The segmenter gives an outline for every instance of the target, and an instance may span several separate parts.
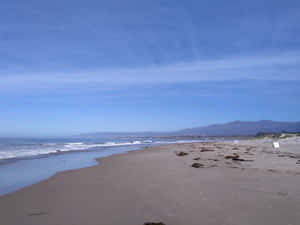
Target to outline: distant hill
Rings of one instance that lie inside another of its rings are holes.
[[[221,124],[217,124],[206,126],[197,127],[180,130],[172,132],[100,132],[84,134],[81,134],[80,137],[94,138],[103,137],[157,137],[180,136],[246,136],[255,135],[258,133],[279,133],[283,131],[290,132],[300,132],[300,121],[296,122],[282,122],[267,120],[263,120],[259,121],[235,121],[227,123]]]
[[[260,121],[236,121],[228,123],[222,124],[209,125],[209,126],[191,128],[178,131],[181,135],[190,135],[213,136],[236,136],[238,135],[243,136],[250,135],[254,135],[260,132],[263,133],[278,133],[283,131],[290,132],[300,132],[300,122],[280,122],[268,120],[262,120]]]

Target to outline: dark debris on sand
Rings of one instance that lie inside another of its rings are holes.
[[[196,168],[202,168],[205,166],[203,164],[199,163],[194,163],[190,166]]]
[[[200,152],[213,152],[214,150],[206,148],[201,148]]]
[[[231,159],[234,160],[239,159],[239,155],[235,154],[231,155],[228,155],[223,158],[227,159]]]
[[[184,152],[179,152],[175,154],[178,156],[185,156],[189,154],[185,152]]]
[[[248,162],[253,161],[255,160],[248,160],[240,158],[240,156],[239,155],[234,153],[233,155],[229,155],[224,157],[226,159],[230,159],[234,161],[244,161],[245,162],[246,161],[250,161]]]

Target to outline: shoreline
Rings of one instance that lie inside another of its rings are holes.
[[[47,179],[12,193],[0,196],[0,217],[4,224],[50,224],[92,224],[142,224],[146,222],[160,221],[166,224],[219,224],[273,224],[295,224],[300,218],[300,207],[299,172],[300,165],[295,164],[296,156],[288,154],[284,157],[256,150],[257,143],[248,141],[235,145],[231,143],[201,143],[173,144],[158,146],[146,147],[142,150],[132,150],[125,154],[119,154],[97,159],[98,165],[72,170],[60,172]],[[224,159],[224,152],[231,156],[237,151],[240,159],[253,160],[255,161],[235,161],[231,159]],[[261,167],[260,156],[266,154],[272,161],[277,160],[275,166],[264,158],[264,167]],[[201,164],[200,168],[192,168],[193,163]],[[284,220],[279,216],[280,212],[286,213]],[[184,156],[176,155],[181,151],[188,154]],[[245,150],[250,147],[254,147],[246,155]],[[264,215],[269,215],[269,220],[263,220]],[[294,168],[293,172],[287,172],[289,168]]]
[[[7,194],[0,195],[0,199],[8,195],[12,195],[17,192],[22,191],[23,191],[23,189],[29,188],[32,186],[37,185],[50,179],[61,174],[66,174],[89,168],[98,167],[103,160],[113,160],[113,158],[118,156],[126,154],[130,154],[141,151],[146,151],[151,149],[149,148],[154,148],[160,146],[175,145],[178,143],[173,143],[171,144],[166,144],[154,146],[144,146],[140,148],[131,150],[128,150],[125,152],[118,153],[112,154],[108,156],[94,158],[94,159],[97,163],[98,164],[87,166],[85,166],[81,168],[78,168],[60,171],[54,174],[47,178],[32,184],[21,188],[15,191],[7,193]],[[51,157],[49,156],[45,156],[44,158]],[[200,142],[193,142],[196,143],[202,143]],[[69,154],[67,153],[62,153],[65,154]],[[40,159],[38,158],[33,158],[36,159]],[[80,151],[83,152],[85,151]],[[20,159],[23,160],[25,159]]]
[[[4,195],[3,192],[4,188],[0,194],[0,198],[5,195],[12,194],[18,191],[31,186],[52,178],[54,176],[60,173],[73,171],[91,167],[99,165],[99,160],[103,158],[109,157],[115,155],[123,154],[127,154],[132,151],[138,151],[142,150],[145,146],[139,146],[141,147],[133,146],[130,147],[126,146],[122,146],[124,147],[119,147],[116,152],[108,152],[114,150],[115,151],[117,149],[113,149],[109,148],[103,150],[105,151],[80,151],[72,152],[78,154],[83,154],[85,155],[90,153],[93,154],[93,153],[98,155],[100,154],[105,156],[100,156],[92,157],[94,156],[86,157],[88,159],[83,159],[81,163],[76,165],[70,166],[72,168],[62,168],[57,170],[59,171],[52,173],[50,174],[52,175],[46,175],[42,177],[44,178],[40,178],[32,183],[31,182],[27,182],[23,186],[23,184],[18,187],[10,188],[10,191],[4,191]],[[20,159],[14,162],[9,163],[0,165],[1,166],[11,166],[12,163],[19,163],[20,161],[27,162],[32,162],[32,160],[37,162],[39,162],[35,164],[39,164],[40,160],[47,160],[51,159],[56,160],[56,158],[51,158],[54,156],[65,156],[70,157],[65,159],[66,160],[70,159],[72,160],[71,156],[68,151],[67,153],[62,153],[58,155],[53,155],[53,154],[41,157],[38,157],[30,159]],[[124,150],[120,150],[120,148],[122,149]]]
[[[116,154],[121,154],[136,150],[141,150],[145,147],[150,146],[156,146],[170,144],[174,143],[170,143],[164,143],[149,145],[145,144],[113,147],[105,147],[95,150],[82,150],[54,153],[25,158],[19,158],[11,161],[9,158],[8,162],[2,162],[0,159],[0,179],[4,182],[0,186],[0,196],[15,192],[23,188],[40,182],[51,177],[60,172],[84,168],[97,165],[97,158],[101,158]],[[183,140],[177,143],[186,143],[203,142],[203,140]],[[40,163],[47,165],[39,171],[33,171],[35,168],[40,167]],[[30,179],[27,179],[22,175],[27,172],[31,173]],[[15,177],[14,179],[10,179],[10,177]],[[63,162],[68,162],[67,164]]]

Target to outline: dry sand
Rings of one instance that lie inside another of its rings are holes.
[[[237,145],[229,142],[217,143],[201,143],[177,144],[146,148],[142,151],[136,151],[121,155],[117,155],[101,159],[98,166],[60,173],[49,179],[11,194],[0,197],[0,225],[142,225],[146,222],[162,222],[167,225],[300,225],[300,158],[299,139],[295,138],[288,141],[283,141],[280,150],[274,150],[271,145],[271,140],[240,141]],[[199,163],[195,168],[190,165],[194,163]],[[186,155],[179,152],[189,153]]]

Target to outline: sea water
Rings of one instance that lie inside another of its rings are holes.
[[[22,139],[0,138],[0,195],[16,191],[22,188],[33,184],[39,182],[52,176],[58,172],[92,166],[97,164],[96,158],[106,157],[115,154],[127,153],[128,151],[141,149],[145,146],[163,144],[183,142],[192,142],[200,140],[185,140],[151,139],[133,139],[131,138],[115,140],[103,140],[65,139]]]

